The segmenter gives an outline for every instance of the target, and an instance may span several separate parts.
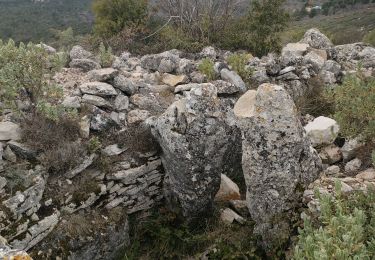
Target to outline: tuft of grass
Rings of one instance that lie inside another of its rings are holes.
[[[246,82],[249,83],[250,80],[253,72],[247,65],[249,61],[252,57],[252,55],[248,53],[236,53],[238,54],[233,54],[229,56],[227,60],[232,69]]]
[[[294,254],[293,259],[373,259],[375,255],[375,190],[369,189],[367,193],[360,191],[345,198],[341,193],[341,186],[338,181],[336,184],[336,199],[328,195],[318,195],[319,199],[321,212],[316,224],[306,218],[304,224],[304,228],[299,230],[298,242],[294,249]]]
[[[230,225],[224,225],[220,220],[218,211],[210,219],[199,219],[199,222],[192,223],[188,224],[174,214],[162,208],[160,210],[153,212],[152,216],[140,222],[139,219],[134,219],[130,222],[138,221],[131,232],[133,244],[125,250],[123,260],[138,259],[187,259],[185,258],[199,259],[204,255],[209,259],[261,259],[265,256],[261,250],[257,247],[257,239],[252,235],[253,227],[253,223],[249,222],[243,225],[236,224]]]
[[[214,80],[216,77],[216,73],[214,69],[214,63],[211,59],[207,58],[206,58],[202,60],[198,66],[198,69],[202,74],[206,75],[207,79],[210,81]]]

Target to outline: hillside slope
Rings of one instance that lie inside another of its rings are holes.
[[[81,34],[89,32],[90,30],[93,19],[90,11],[90,7],[92,0],[54,0],[43,2],[35,2],[28,0],[0,0],[0,38],[3,39],[12,38],[16,41],[45,41],[52,37],[51,29],[64,29],[70,26],[73,27],[74,31]]]

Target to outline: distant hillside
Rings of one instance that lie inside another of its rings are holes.
[[[0,0],[0,39],[5,39],[12,38],[16,41],[31,41],[36,42],[43,41],[48,42],[53,36],[52,29],[56,29],[61,30],[70,27],[74,29],[75,34],[85,34],[90,32],[93,24],[93,16],[91,12],[91,4],[93,0]],[[296,41],[306,29],[313,27],[317,27],[333,38],[334,42],[337,44],[362,40],[363,35],[375,28],[375,4],[365,5],[358,4],[353,6],[343,6],[343,9],[337,9],[335,14],[329,16],[319,15],[311,19],[305,14],[301,21],[292,22],[290,27],[284,35],[284,41]],[[295,14],[301,11],[308,0],[287,0],[285,6],[288,11]],[[320,5],[336,3],[339,0],[309,0],[310,5]],[[375,0],[357,0],[354,2],[363,3]],[[150,0],[150,3],[155,3],[156,0]]]
[[[93,20],[92,14],[90,12],[90,7],[92,0],[51,0],[47,1],[17,0],[0,0],[0,38],[5,39],[12,38],[16,41],[45,41],[52,37],[51,29],[64,29],[70,26],[78,33],[89,33]]]
[[[336,44],[342,44],[362,41],[364,36],[371,31],[375,30],[375,4],[371,4],[367,5],[358,5],[352,8],[352,10],[342,10],[333,15],[326,16],[322,15],[312,18],[306,18],[302,20],[292,22],[288,29],[287,29],[283,35],[283,42],[293,42],[302,38],[303,34],[307,29],[314,27],[319,29],[323,32]]]

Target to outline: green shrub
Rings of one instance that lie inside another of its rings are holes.
[[[94,29],[95,33],[103,37],[112,36],[122,31],[125,27],[136,24],[135,25],[144,23],[147,15],[148,4],[148,0],[95,0],[93,4],[93,10],[95,17],[95,22]]]
[[[102,67],[109,67],[112,65],[114,58],[111,47],[106,48],[104,44],[102,42],[99,47],[99,55],[100,63]]]
[[[64,30],[56,30],[52,29],[51,31],[54,35],[55,41],[53,42],[55,47],[57,47],[57,48],[65,51],[69,50],[75,45],[77,40],[74,35],[74,32],[72,27],[70,27]]]
[[[351,195],[346,199],[340,194],[341,186],[337,182],[336,187],[337,198],[327,195],[320,195],[319,198],[321,211],[318,225],[314,225],[311,221],[305,219],[304,228],[299,231],[299,240],[294,249],[294,259],[335,259],[339,260],[354,259],[374,259],[375,255],[375,191],[371,190],[366,193],[361,192]]]
[[[301,115],[305,115],[308,114],[316,117],[321,116],[330,116],[334,111],[334,99],[332,96],[332,92],[328,89],[326,89],[325,84],[319,76],[317,76],[309,79],[307,83],[308,88],[301,97],[296,98],[295,103]]]
[[[370,44],[373,46],[375,46],[375,29],[371,31],[366,34],[363,38],[363,42]]]
[[[288,13],[283,9],[284,0],[264,0],[260,1],[256,0],[252,2],[252,6],[249,12],[248,17],[249,29],[251,37],[252,43],[252,53],[253,53],[260,57],[269,53],[270,52],[277,52],[281,50],[281,45],[280,34],[286,27],[289,17]]]
[[[200,62],[198,66],[198,70],[203,74],[206,75],[207,79],[210,81],[214,80],[216,77],[216,73],[214,69],[214,63],[211,59],[207,58],[205,58]]]
[[[372,153],[372,163],[375,168],[375,149]]]
[[[12,40],[5,44],[0,41],[0,84],[1,88],[0,95],[0,100],[5,106],[4,108],[16,109],[15,101],[19,99],[29,99],[35,105],[43,106],[43,103],[48,103],[55,104],[58,99],[62,97],[62,91],[61,87],[48,84],[48,77],[53,72],[61,68],[64,58],[59,56],[59,54],[53,55],[48,55],[45,50],[31,43],[26,45],[21,42],[18,47]]]
[[[252,223],[226,225],[221,222],[217,211],[216,210],[214,216],[208,219],[198,219],[198,223],[188,224],[174,214],[162,208],[152,214],[149,218],[142,221],[136,218],[130,219],[132,229],[130,233],[134,242],[130,247],[125,249],[123,260],[134,259],[201,259],[203,254],[209,259],[265,259],[265,254],[256,246],[257,238],[252,235],[253,229]]]
[[[252,75],[252,70],[248,67],[247,66],[248,62],[252,56],[253,55],[244,53],[242,54],[233,54],[229,56],[227,60],[229,65],[231,66],[233,70],[237,72],[237,73],[245,82],[249,82]]]
[[[340,126],[342,134],[347,137],[353,137],[361,134],[366,138],[370,140],[375,138],[375,78],[365,78],[359,73],[356,74],[348,75],[344,80],[342,85],[337,86],[333,89],[332,98],[334,101],[334,109],[335,111],[334,116]]]
[[[44,78],[47,68],[47,54],[43,49],[32,44],[24,45],[26,44],[20,43],[18,47],[11,39],[4,45],[0,40],[0,83],[1,89],[0,96],[0,100],[5,103],[7,107],[15,107],[14,103],[24,89],[33,102],[36,102],[43,93],[43,89],[46,85]]]
[[[88,152],[92,154],[97,152],[98,151],[102,148],[102,144],[100,140],[97,136],[95,136],[91,138],[88,143]]]

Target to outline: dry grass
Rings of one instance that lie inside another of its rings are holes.
[[[49,172],[58,173],[64,172],[77,165],[86,153],[85,148],[78,141],[80,128],[78,123],[75,119],[67,117],[62,117],[56,122],[49,119],[37,113],[36,112],[22,122],[22,131],[23,141],[35,150],[43,152],[40,158],[41,162]]]

